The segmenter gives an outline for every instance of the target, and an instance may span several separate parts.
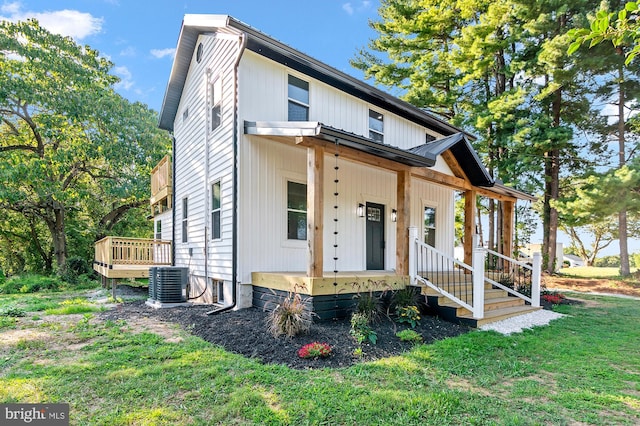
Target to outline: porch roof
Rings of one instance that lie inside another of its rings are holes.
[[[386,144],[379,143],[371,139],[325,125],[319,122],[269,122],[259,121],[255,122],[244,121],[244,134],[253,135],[291,137],[313,137],[324,140],[361,151],[413,167],[431,167],[435,165],[437,155],[416,153]]]

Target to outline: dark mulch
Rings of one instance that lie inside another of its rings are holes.
[[[386,317],[372,327],[376,332],[378,337],[376,345],[364,344],[362,357],[352,355],[358,346],[349,333],[350,325],[349,320],[334,320],[313,323],[309,333],[291,338],[285,337],[275,338],[266,331],[266,313],[259,309],[253,308],[225,312],[214,315],[205,315],[214,308],[206,305],[197,305],[164,309],[155,309],[145,305],[143,300],[122,303],[116,308],[99,314],[99,318],[115,320],[133,317],[144,317],[153,318],[163,322],[177,323],[191,333],[211,343],[222,346],[228,351],[271,364],[283,364],[295,369],[347,367],[358,362],[380,359],[400,354],[411,349],[412,343],[400,341],[394,334],[408,326],[397,324]],[[444,321],[434,316],[424,315],[415,329],[423,338],[425,343],[456,336],[468,332],[470,328]],[[304,345],[315,341],[327,343],[333,347],[331,357],[316,360],[298,358],[297,351]],[[117,292],[133,292],[120,286]]]
[[[359,362],[375,360],[400,354],[411,349],[412,343],[400,341],[395,333],[408,327],[397,323],[386,317],[372,326],[378,337],[376,344],[362,344],[363,354],[359,357],[354,356],[354,351],[357,347],[355,340],[349,335],[350,325],[348,320],[339,320],[315,322],[307,334],[291,338],[283,337],[274,337],[266,331],[266,313],[256,307],[212,315],[205,314],[214,308],[207,305],[197,305],[164,309],[155,309],[145,305],[144,300],[122,303],[115,309],[101,313],[99,318],[115,320],[141,316],[178,324],[191,333],[211,343],[224,347],[227,351],[235,353],[270,364],[283,364],[295,369],[347,367]],[[454,337],[468,332],[471,328],[442,320],[435,316],[424,314],[415,329],[423,338],[424,343],[430,343],[450,337]],[[327,343],[332,347],[331,357],[316,360],[298,358],[297,351],[304,345],[315,341]],[[143,291],[120,286],[117,291],[130,294]],[[573,303],[573,300],[567,299],[565,303]],[[546,303],[545,308],[550,309],[551,305]]]

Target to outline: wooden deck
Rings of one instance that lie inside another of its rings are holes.
[[[95,252],[93,269],[103,277],[109,279],[138,278],[148,278],[150,268],[154,266],[171,265],[171,242],[158,240],[120,237],[106,237],[95,243]]]

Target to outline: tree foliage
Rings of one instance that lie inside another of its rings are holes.
[[[127,213],[148,203],[148,178],[151,167],[166,153],[170,145],[168,135],[157,129],[155,113],[142,104],[128,102],[114,91],[113,84],[119,80],[108,72],[113,65],[88,46],[80,46],[71,39],[50,33],[33,20],[15,23],[0,21],[0,206],[4,219],[0,224],[0,244],[9,244],[13,249],[0,261],[11,264],[10,269],[32,268],[47,271],[64,268],[67,255],[90,256],[94,240],[110,230],[125,218]],[[146,215],[139,209],[137,215]]]
[[[378,35],[352,62],[377,83],[400,91],[405,100],[449,118],[477,135],[476,149],[482,154],[492,176],[526,191],[542,193],[546,269],[553,270],[559,216],[552,205],[560,196],[559,182],[561,177],[589,165],[580,158],[582,150],[594,152],[600,139],[587,139],[576,136],[600,131],[604,123],[592,109],[593,84],[589,72],[590,60],[588,55],[567,56],[566,52],[572,40],[568,34],[571,29],[582,27],[599,3],[593,0],[562,2],[550,0],[383,0],[379,10],[380,20],[370,24]],[[489,246],[501,240],[501,206],[489,200]]]

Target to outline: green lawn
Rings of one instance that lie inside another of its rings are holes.
[[[590,267],[585,266],[581,267],[562,268],[560,271],[560,275],[582,278],[597,278],[620,279],[620,268],[616,267]],[[631,272],[635,272],[638,268],[631,268]]]
[[[25,316],[0,324],[0,402],[67,402],[71,404],[71,424],[131,425],[292,424],[398,425],[495,424],[513,425],[554,424],[640,424],[640,304],[633,300],[580,295],[589,301],[585,305],[561,306],[561,312],[570,315],[554,321],[550,325],[510,336],[478,331],[429,345],[420,345],[406,355],[336,370],[299,371],[276,365],[266,365],[228,352],[170,326],[145,332],[133,323],[97,321],[94,313],[60,316],[45,313],[66,298],[49,298],[38,304],[34,295],[0,296],[0,311],[7,306],[49,306]]]

